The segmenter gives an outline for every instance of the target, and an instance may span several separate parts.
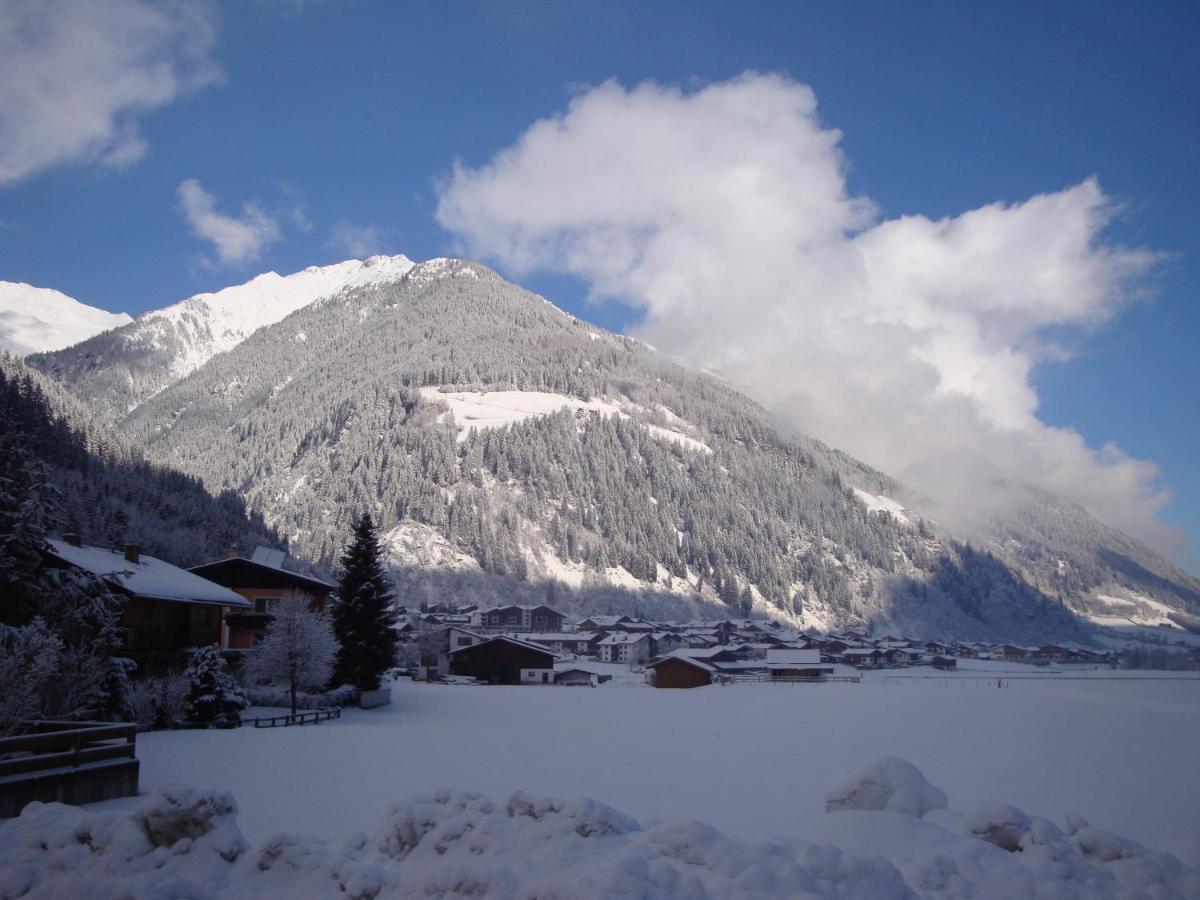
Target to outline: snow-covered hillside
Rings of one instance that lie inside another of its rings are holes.
[[[18,356],[61,349],[83,341],[101,332],[130,323],[132,319],[124,313],[113,313],[84,304],[60,292],[23,283],[0,281],[0,348]]]
[[[116,330],[96,337],[53,357],[52,361],[35,359],[33,363],[45,369],[50,364],[90,402],[114,415],[124,414],[163,389],[202,366],[213,357],[234,348],[259,329],[277,323],[295,311],[345,290],[399,280],[415,266],[411,260],[402,255],[350,260],[327,266],[312,266],[284,277],[269,271],[242,284],[194,296],[161,309],[146,312]]]
[[[247,282],[212,293],[202,293],[162,309],[148,312],[139,317],[139,322],[170,322],[180,335],[188,338],[184,351],[173,360],[170,374],[176,378],[193,371],[217,353],[228,351],[260,328],[279,321],[291,313],[321,298],[331,296],[344,289],[399,279],[413,267],[413,262],[403,255],[370,257],[364,261],[350,260],[322,267],[312,266],[287,276],[268,271]]]

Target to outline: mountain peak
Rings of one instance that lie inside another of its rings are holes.
[[[21,282],[0,281],[0,348],[18,356],[61,349],[83,341],[100,332],[129,323],[133,320],[125,313],[113,313],[84,304],[56,290],[37,287]]]

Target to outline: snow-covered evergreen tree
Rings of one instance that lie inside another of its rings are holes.
[[[298,691],[312,689],[323,689],[329,681],[339,646],[329,619],[325,614],[310,609],[308,598],[298,594],[287,594],[271,607],[272,618],[267,627],[265,636],[247,662],[247,676],[253,679],[264,681],[283,680],[289,687],[292,714],[296,712]]]
[[[382,675],[396,664],[397,637],[394,627],[396,621],[391,584],[383,565],[382,555],[374,522],[369,513],[364,513],[355,526],[353,538],[341,560],[342,573],[332,615],[333,627],[339,646],[333,680],[334,685],[348,683],[361,690],[373,690],[379,687]]]
[[[189,663],[185,673],[189,683],[189,690],[185,705],[185,711],[189,720],[205,724],[227,722],[236,719],[239,712],[250,705],[238,682],[226,670],[226,665],[217,647],[209,645],[189,651]]]

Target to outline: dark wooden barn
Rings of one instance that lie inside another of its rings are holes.
[[[482,682],[500,685],[535,684],[554,684],[554,655],[544,648],[504,636],[498,636],[449,652],[450,670],[453,675],[473,677]]]

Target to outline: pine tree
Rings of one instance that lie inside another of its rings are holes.
[[[361,690],[377,690],[382,675],[395,665],[397,644],[392,589],[382,563],[381,553],[374,523],[369,513],[364,513],[354,529],[354,536],[341,560],[342,574],[332,616],[334,632],[340,644],[332,685],[350,684]]]
[[[238,683],[228,674],[224,660],[216,646],[203,646],[190,651],[188,668],[185,673],[190,686],[185,705],[186,714],[192,722],[211,723],[234,720],[239,712],[250,705]]]

